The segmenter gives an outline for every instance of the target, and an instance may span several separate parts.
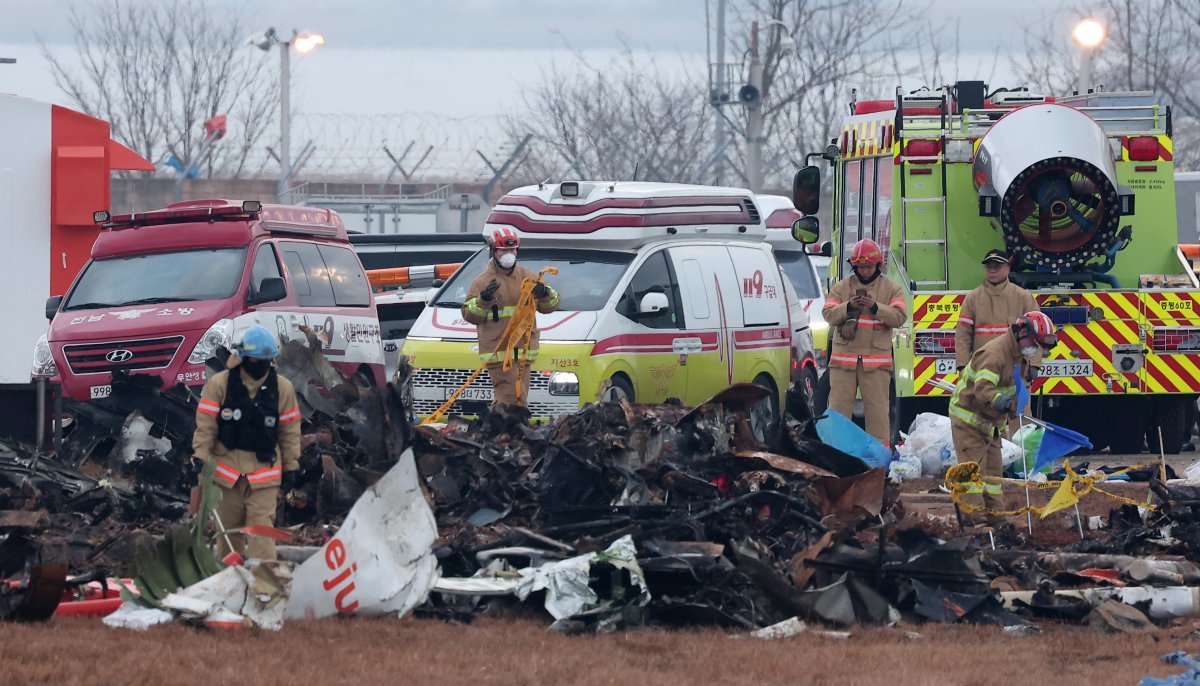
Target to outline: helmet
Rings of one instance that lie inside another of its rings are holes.
[[[520,244],[520,239],[516,232],[511,228],[507,227],[502,227],[494,231],[488,238],[487,242],[491,249],[504,249],[519,248]]]
[[[1046,351],[1052,349],[1058,342],[1053,322],[1047,315],[1039,311],[1031,311],[1017,318],[1013,326],[1013,330],[1018,339],[1025,336],[1029,337]]]
[[[256,325],[246,330],[243,334],[239,343],[234,346],[239,358],[244,359],[273,359],[279,354],[279,344],[274,334],[264,326]]]
[[[863,266],[882,263],[882,252],[880,246],[874,241],[870,239],[862,239],[853,246],[851,254],[848,261],[853,266]]]

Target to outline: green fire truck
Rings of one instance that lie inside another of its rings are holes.
[[[1005,249],[1016,257],[1011,279],[1031,291],[1058,328],[1060,344],[1048,354],[1032,389],[1034,414],[1087,434],[1099,448],[1107,446],[1114,452],[1140,452],[1144,447],[1176,454],[1188,437],[1185,426],[1200,390],[1200,288],[1197,246],[1177,245],[1171,111],[1148,92],[1095,91],[1055,99],[1020,88],[989,91],[982,81],[964,81],[937,90],[897,91],[894,98],[853,102],[837,138],[822,152],[809,154],[794,181],[793,200],[804,216],[793,231],[802,240],[816,235],[821,171],[809,161],[821,157],[832,167],[831,283],[850,274],[844,256],[859,238],[872,238],[884,248],[887,275],[905,289],[910,315],[909,325],[894,331],[893,431],[904,430],[919,411],[944,412],[956,379],[954,331],[963,297],[982,282],[981,258],[989,248]]]

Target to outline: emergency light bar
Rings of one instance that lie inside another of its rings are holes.
[[[400,287],[412,285],[416,282],[429,282],[448,279],[460,267],[462,263],[449,263],[445,264],[366,270],[368,282],[379,291],[387,287]]]
[[[94,212],[93,218],[96,223],[109,230],[129,228],[142,226],[187,223],[202,221],[233,221],[256,219],[258,213],[249,211],[240,206],[229,205],[216,207],[211,206],[176,209],[167,209],[113,216],[107,211]]]

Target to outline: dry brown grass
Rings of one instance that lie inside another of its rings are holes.
[[[269,684],[366,686],[376,684],[616,684],[634,686],[697,684],[795,684],[834,685],[969,684],[976,686],[1026,684],[1135,684],[1144,675],[1164,676],[1180,670],[1161,663],[1160,656],[1172,650],[1200,651],[1200,641],[1162,636],[1101,637],[1085,627],[1057,627],[1040,636],[1012,637],[993,627],[925,626],[916,628],[923,638],[909,639],[901,629],[858,629],[850,640],[802,636],[778,641],[733,640],[719,630],[675,631],[640,630],[599,637],[565,637],[548,631],[540,620],[482,618],[469,627],[428,620],[327,620],[289,623],[280,633],[203,631],[175,625],[142,632],[108,629],[95,620],[56,621],[45,625],[0,625],[0,683],[64,686],[83,684],[146,686],[198,684],[264,686]]]

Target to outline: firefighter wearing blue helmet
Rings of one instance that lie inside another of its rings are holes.
[[[301,436],[300,412],[293,383],[277,373],[272,362],[279,352],[279,343],[274,334],[264,327],[255,325],[245,331],[229,359],[228,369],[212,376],[204,386],[197,410],[193,447],[194,456],[201,461],[215,461],[215,483],[223,489],[223,496],[216,512],[225,530],[258,525],[272,526],[281,488],[286,492],[292,487],[299,464]],[[230,543],[239,556],[275,560],[275,542],[266,537],[231,534],[218,538],[222,556],[228,555]]]

